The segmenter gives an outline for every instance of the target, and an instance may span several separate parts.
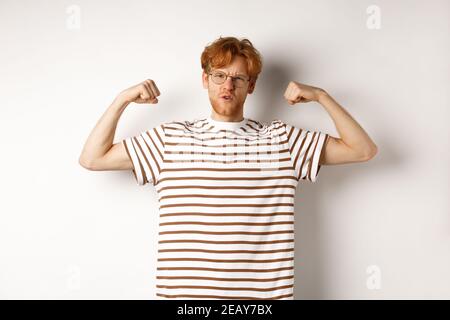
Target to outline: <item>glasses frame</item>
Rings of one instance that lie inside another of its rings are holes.
[[[220,85],[226,82],[228,78],[228,77],[232,78],[232,81],[234,85],[238,88],[244,88],[247,86],[245,85],[242,87],[240,87],[236,86],[235,79],[235,78],[239,78],[241,76],[233,76],[229,75],[222,71],[218,70],[214,70],[207,74],[210,75],[212,80],[215,84]],[[217,83],[213,80],[212,75],[214,73],[223,73],[225,76],[225,80],[221,83]],[[247,79],[245,79],[247,85],[250,81],[251,79],[250,77]]]

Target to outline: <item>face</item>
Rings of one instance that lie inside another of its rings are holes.
[[[210,76],[203,72],[202,75],[203,87],[208,90],[209,97],[213,110],[213,112],[225,119],[239,118],[243,116],[243,108],[247,95],[253,93],[255,86],[254,80],[249,81],[242,87],[236,87],[232,80],[229,76],[224,83],[220,84],[214,83]],[[249,79],[246,60],[244,57],[238,56],[233,59],[233,61],[227,66],[211,70],[211,72],[218,71],[222,71],[228,75],[235,76],[242,75],[247,79]],[[232,97],[228,100],[222,98],[223,95],[229,95]]]

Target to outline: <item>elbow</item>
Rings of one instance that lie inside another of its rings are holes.
[[[79,164],[84,168],[88,170],[93,170],[92,167],[93,169],[92,165],[92,162],[86,159],[81,156],[80,156],[79,160]]]
[[[378,149],[376,145],[373,145],[369,150],[365,152],[363,157],[364,161],[368,161],[375,157],[375,156],[378,152]]]

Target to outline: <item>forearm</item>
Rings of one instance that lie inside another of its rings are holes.
[[[351,115],[341,106],[325,91],[321,89],[319,96],[318,102],[326,109],[333,121],[342,141],[349,147],[356,151],[361,152],[362,154],[370,156],[377,151],[377,147],[370,137]]]
[[[99,120],[86,141],[79,159],[80,163],[88,165],[91,162],[104,156],[112,146],[118,121],[119,121],[121,115],[129,103],[119,96],[118,95]]]

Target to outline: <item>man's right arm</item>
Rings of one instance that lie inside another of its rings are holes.
[[[134,169],[131,161],[122,142],[113,144],[116,127],[122,113],[131,102],[140,103],[158,103],[157,97],[160,93],[155,84],[151,79],[127,89],[120,93],[99,120],[86,141],[79,159],[80,165],[89,170],[97,171],[112,170],[121,170]]]
[[[121,115],[129,103],[120,99],[120,97],[117,97],[102,116],[90,134],[85,144],[79,159],[80,165],[89,170],[121,170],[132,169],[132,164],[122,143],[112,144],[114,137],[118,121]]]

